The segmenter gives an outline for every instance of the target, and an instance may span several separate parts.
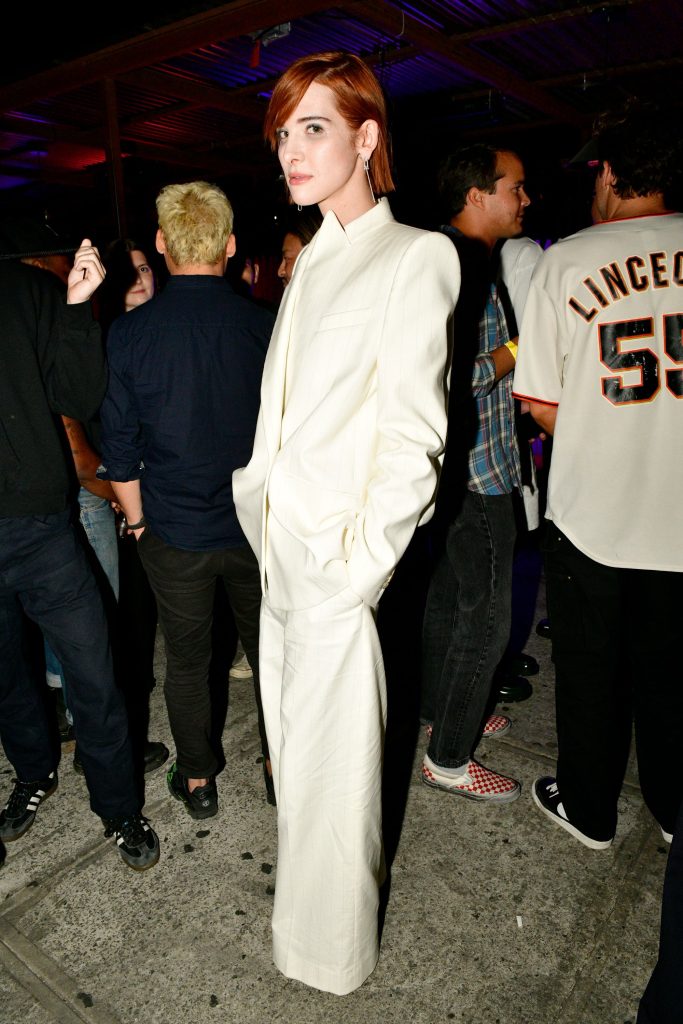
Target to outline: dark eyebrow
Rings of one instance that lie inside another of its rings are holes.
[[[331,119],[326,117],[322,115],[307,115],[302,117],[297,120],[297,123],[304,123],[308,121],[325,121],[330,123]]]

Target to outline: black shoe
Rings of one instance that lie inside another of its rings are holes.
[[[539,621],[536,627],[536,633],[540,636],[546,639],[551,639],[551,629],[550,620],[546,618],[539,620]]]
[[[175,761],[166,775],[169,792],[173,797],[183,802],[190,816],[195,819],[204,819],[215,815],[218,809],[217,790],[214,780],[210,780],[207,785],[199,787],[190,792],[188,788],[187,780],[177,769]]]
[[[541,777],[536,779],[532,787],[532,797],[537,807],[551,820],[564,829],[590,849],[597,850],[607,849],[613,843],[613,838],[603,841],[595,840],[581,832],[569,822],[559,795],[557,783],[555,777]]]
[[[5,862],[6,856],[6,849],[3,842],[0,839],[0,869]]]
[[[506,660],[505,665],[506,671],[513,676],[521,676],[526,677],[535,675],[539,673],[539,663],[534,657],[522,651]]]
[[[533,693],[533,687],[524,676],[505,676],[498,689],[497,703],[514,703],[521,702],[528,699]]]
[[[32,826],[38,808],[43,799],[47,798],[56,790],[58,782],[57,774],[54,770],[47,778],[33,782],[24,782],[14,779],[15,787],[4,810],[0,814],[0,840],[11,842],[21,837]]]
[[[165,763],[169,756],[169,749],[161,742],[146,741],[144,748],[144,774],[147,774],[155,770]]]
[[[156,834],[141,814],[136,814],[124,818],[102,819],[105,829],[105,837],[114,836],[121,856],[128,866],[137,871],[143,871],[153,866],[158,862],[160,854],[159,841]]]
[[[77,746],[74,749],[72,765],[75,772],[83,777],[84,774],[84,769],[80,757]]]

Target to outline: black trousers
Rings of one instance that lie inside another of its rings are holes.
[[[556,706],[558,749],[557,782],[568,819],[585,834],[597,840],[607,840],[616,833],[617,805],[627,761],[634,723],[640,785],[645,802],[664,831],[673,832],[683,791],[683,776],[680,770],[680,743],[683,732],[683,683],[680,666],[681,610],[683,606],[683,573],[616,568],[601,564],[585,556],[551,522],[547,522],[544,543],[548,611],[552,626],[552,647],[556,673]]]
[[[683,962],[683,802],[679,812],[665,873],[662,903],[659,954],[657,962],[640,1004],[637,1024],[683,1024],[683,972],[680,967]]]
[[[210,777],[216,772],[218,761],[212,740],[212,705],[209,684],[209,671],[212,654],[212,630],[215,592],[218,579],[223,581],[238,632],[253,672],[260,726],[262,721],[258,672],[259,623],[261,596],[260,576],[256,559],[248,545],[211,551],[188,551],[168,546],[147,528],[138,542],[138,551],[156,598],[159,620],[165,642],[167,670],[164,690],[170,725],[176,748],[176,760],[179,772],[190,778]]]

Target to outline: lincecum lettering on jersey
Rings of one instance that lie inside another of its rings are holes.
[[[650,288],[658,289],[672,286],[683,287],[683,249],[671,255],[663,251],[651,252],[645,257],[634,255],[623,261],[615,261],[600,267],[594,275],[586,277],[575,290],[577,294],[570,296],[568,303],[572,310],[589,324],[601,310],[634,292],[643,292]]]

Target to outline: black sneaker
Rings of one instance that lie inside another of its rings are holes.
[[[17,779],[14,780],[15,786],[5,808],[0,814],[0,838],[6,842],[11,842],[21,837],[32,825],[38,808],[43,799],[47,798],[56,790],[58,783],[57,773],[53,770],[47,778],[33,782],[22,782]]]
[[[105,837],[114,836],[121,856],[128,866],[137,871],[143,871],[153,866],[158,862],[160,854],[159,841],[156,834],[141,814],[136,814],[125,818],[102,819],[105,826]]]
[[[177,769],[175,761],[167,774],[167,783],[169,791],[173,797],[183,802],[190,816],[195,819],[204,819],[215,815],[218,809],[217,790],[214,780],[210,780],[208,784],[197,788],[190,792],[187,784],[187,780]]]
[[[555,777],[541,777],[536,779],[532,787],[532,797],[537,807],[551,820],[564,829],[586,846],[594,850],[605,850],[613,843],[613,838],[603,841],[596,840],[579,831],[568,819],[559,795],[557,783]]]

